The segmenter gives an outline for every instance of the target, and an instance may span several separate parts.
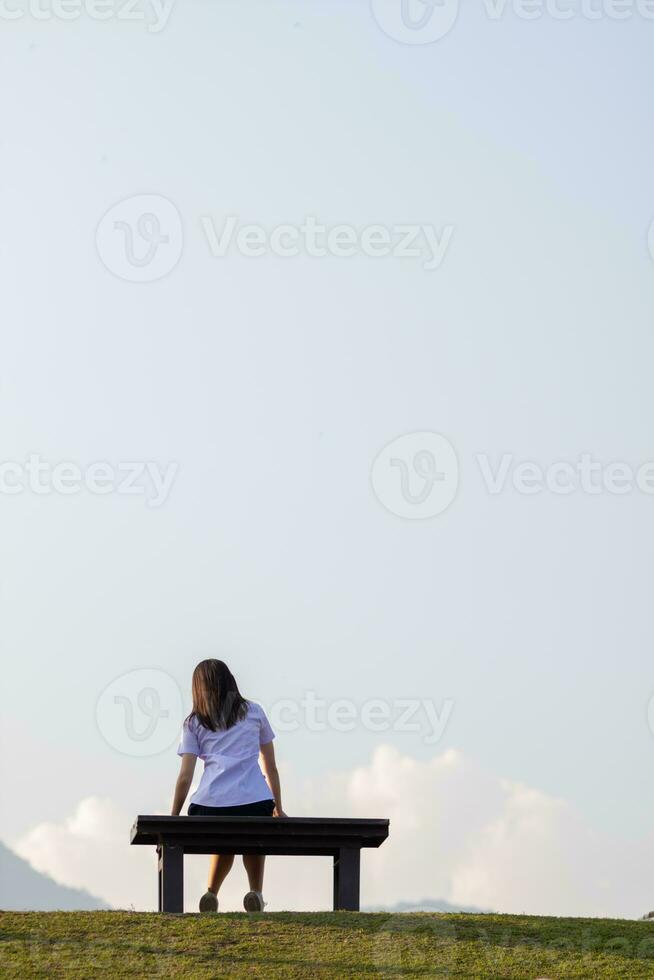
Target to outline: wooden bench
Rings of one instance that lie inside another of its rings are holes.
[[[360,851],[362,847],[379,847],[389,834],[389,821],[385,819],[304,818],[184,816],[139,815],[136,819],[130,832],[130,843],[134,845],[155,845],[158,853],[159,911],[183,913],[183,868],[184,854],[326,855],[333,857],[333,910],[359,910],[360,870]]]

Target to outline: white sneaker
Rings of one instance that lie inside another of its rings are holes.
[[[217,896],[208,890],[201,898],[199,904],[199,912],[218,912],[218,901]]]
[[[243,904],[246,911],[251,912],[263,912],[266,904],[264,901],[262,893],[257,891],[249,891],[244,897]]]

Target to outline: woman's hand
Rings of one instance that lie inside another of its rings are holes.
[[[273,816],[280,817],[285,817],[286,815],[282,808],[281,803],[282,799],[279,775],[276,764],[273,743],[271,740],[260,747],[260,756],[264,775],[270,789],[274,804]]]
[[[192,783],[197,757],[192,754],[183,754],[181,758],[180,772],[176,783],[173,802],[171,810],[171,815],[176,816],[180,814]]]

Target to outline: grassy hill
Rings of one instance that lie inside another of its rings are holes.
[[[191,915],[182,916],[100,911],[96,912],[0,913],[0,974],[4,978],[72,978],[181,977],[196,980],[227,977],[292,978],[357,978],[396,977],[523,978],[654,978],[654,923],[619,920],[567,919],[488,915],[415,913],[303,913]]]

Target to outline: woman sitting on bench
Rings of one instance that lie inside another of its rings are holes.
[[[274,734],[262,708],[242,697],[232,673],[224,662],[212,659],[200,662],[193,672],[192,685],[193,710],[184,723],[178,753],[181,757],[181,768],[176,784],[172,809],[172,816],[179,815],[189,792],[198,756],[204,761],[204,769],[199,786],[191,799],[187,815],[244,816],[283,816],[280,783],[272,742]],[[263,911],[265,905],[262,893],[265,855],[250,854],[242,856],[251,889],[244,897],[244,907],[248,912]],[[217,892],[233,865],[234,855],[217,854],[212,856],[207,891],[199,901],[200,912],[218,911]],[[263,774],[259,765],[259,757],[263,767]]]

